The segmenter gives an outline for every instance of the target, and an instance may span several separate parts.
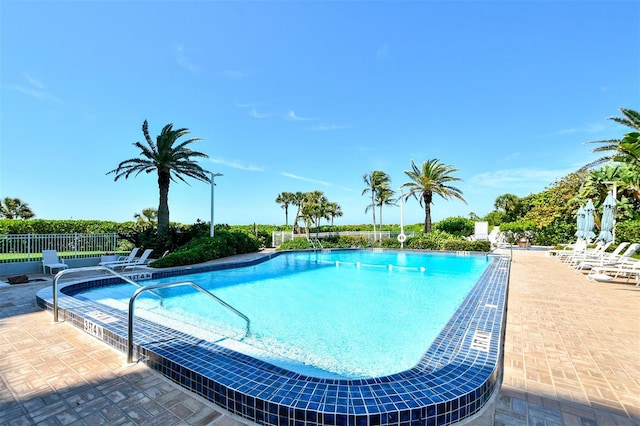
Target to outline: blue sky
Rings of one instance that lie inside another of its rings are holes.
[[[585,142],[621,136],[627,129],[605,118],[620,115],[619,107],[640,110],[640,3],[636,1],[353,1],[349,2],[79,1],[3,1],[0,5],[0,197],[17,197],[28,203],[39,219],[69,219],[132,220],[135,213],[158,204],[156,174],[116,181],[108,174],[120,161],[139,156],[132,143],[143,140],[141,125],[146,118],[154,138],[168,122],[203,139],[192,147],[211,156],[200,165],[219,174],[215,191],[215,222],[234,224],[284,224],[284,210],[273,201],[280,192],[320,190],[341,206],[344,214],[335,224],[370,223],[362,175],[377,168],[390,174],[395,188],[408,181],[409,162],[436,158],[459,169],[457,184],[468,204],[436,197],[432,210],[434,221],[472,212],[482,216],[492,210],[495,199],[506,192],[522,196],[541,191],[566,174],[597,158]],[[171,185],[169,197],[171,220],[184,223],[210,219],[210,185],[192,180]],[[405,223],[422,223],[425,213],[413,198],[405,206]],[[388,208],[383,213],[385,223],[399,223],[400,208]]]

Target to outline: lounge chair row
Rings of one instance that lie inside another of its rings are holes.
[[[121,256],[117,261],[100,262],[98,266],[103,266],[113,270],[124,270],[133,268],[143,266],[149,263],[149,257],[153,250],[154,249],[146,249],[140,257],[136,257],[140,249],[135,247],[128,256]],[[47,273],[47,268],[52,275],[54,269],[64,270],[69,267],[57,254],[57,250],[42,250],[43,257],[42,261],[43,269],[43,273]]]
[[[631,278],[636,278],[636,286],[640,286],[640,261],[634,259],[630,257],[640,249],[640,243],[621,242],[612,252],[605,251],[611,243],[604,244],[600,243],[593,249],[587,249],[586,245],[577,245],[573,250],[557,250],[553,252],[558,260],[570,265],[574,268],[576,272],[589,270],[587,279],[595,281],[609,281],[619,277],[626,277],[628,282]]]

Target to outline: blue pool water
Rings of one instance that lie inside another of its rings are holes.
[[[162,289],[163,303],[153,296],[145,296],[136,303],[136,315],[162,320],[177,328],[183,327],[219,344],[303,374],[320,377],[364,378],[385,376],[410,369],[416,365],[476,282],[489,263],[485,256],[459,256],[447,254],[357,251],[334,251],[326,253],[319,252],[287,253],[253,266],[180,276],[178,280],[196,282],[249,317],[251,321],[251,336],[245,336],[245,322],[209,299],[187,287]],[[126,310],[135,286],[121,285],[91,290],[75,296]],[[146,281],[144,285],[179,281],[175,278]]]

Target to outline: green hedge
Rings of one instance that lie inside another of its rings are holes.
[[[631,243],[640,243],[640,219],[635,221],[628,221],[617,223],[615,226],[615,238],[617,242],[627,241]]]
[[[243,232],[218,231],[213,238],[209,237],[201,237],[195,238],[173,252],[153,262],[151,266],[158,268],[189,265],[205,262],[216,259],[233,255],[254,252],[259,250],[259,243],[256,238]]]

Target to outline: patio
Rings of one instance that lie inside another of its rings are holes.
[[[640,420],[640,288],[622,279],[607,283],[589,282],[586,277],[549,257],[542,251],[514,250],[507,313],[507,326],[504,347],[504,374],[502,387],[494,401],[473,424],[491,425],[639,425]],[[0,424],[17,424],[194,424],[238,425],[247,423],[242,419],[222,411],[211,403],[184,390],[143,365],[124,366],[125,356],[67,324],[52,324],[52,315],[35,307],[35,292],[51,281],[8,286],[0,284],[0,386]]]

